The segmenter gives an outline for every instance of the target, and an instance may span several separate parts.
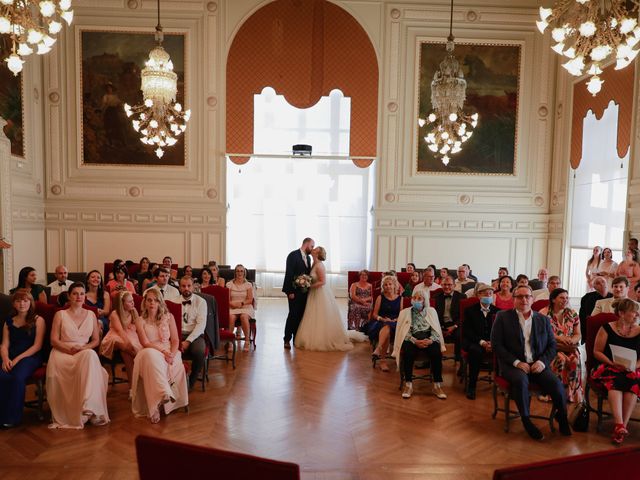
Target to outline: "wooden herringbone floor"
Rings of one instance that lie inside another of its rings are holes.
[[[155,425],[132,416],[127,399],[127,385],[123,384],[110,388],[108,402],[112,423],[105,427],[89,426],[80,431],[50,431],[45,423],[40,423],[32,412],[26,411],[24,426],[7,431],[0,431],[0,476],[4,479],[71,479],[138,478],[133,439],[141,433],[202,445],[243,452],[298,463],[305,479],[489,479],[496,467],[612,448],[606,434],[595,434],[593,422],[590,433],[575,434],[569,439],[550,433],[544,422],[538,422],[547,437],[542,443],[529,440],[518,422],[514,422],[511,433],[503,433],[501,418],[491,420],[492,405],[489,385],[480,384],[477,401],[466,400],[455,378],[452,362],[445,362],[445,390],[450,397],[444,402],[430,394],[430,384],[417,383],[414,398],[401,400],[397,373],[385,373],[371,368],[369,344],[359,344],[349,353],[323,353],[283,350],[281,340],[287,302],[282,299],[261,299],[258,320],[258,349],[249,353],[239,352],[238,368],[213,361],[210,367],[210,382],[205,393],[196,389],[190,396],[190,413],[176,412]],[[640,433],[633,424],[629,444],[640,441]],[[546,411],[549,407],[534,400],[537,409]]]

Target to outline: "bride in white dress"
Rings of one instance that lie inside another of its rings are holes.
[[[313,279],[308,296],[304,314],[295,337],[295,348],[318,351],[345,351],[353,348],[345,324],[342,319],[337,304],[330,288],[325,288],[326,278],[326,272],[323,262],[326,258],[326,250],[322,247],[317,247],[311,252],[314,262],[310,274]],[[362,341],[361,337],[353,339]]]

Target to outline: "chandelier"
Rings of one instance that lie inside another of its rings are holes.
[[[9,69],[16,77],[22,70],[24,62],[23,58],[35,52],[39,55],[47,54],[56,41],[55,37],[62,29],[61,19],[70,25],[73,19],[73,12],[70,8],[72,0],[45,0],[41,1],[33,0],[0,0],[0,34],[7,34],[12,42],[12,52],[4,61]]]
[[[551,8],[539,7],[540,20],[536,22],[541,34],[549,27],[555,44],[552,48],[558,54],[568,58],[562,65],[571,75],[579,76],[586,72],[590,77],[586,87],[594,97],[601,89],[603,81],[599,76],[602,72],[601,65],[611,59],[616,58],[616,70],[624,68],[632,62],[638,53],[638,43],[640,39],[640,29],[637,18],[637,3],[620,0],[560,0]]]
[[[149,53],[149,59],[141,73],[141,88],[143,95],[143,104],[132,106],[125,103],[124,107],[127,117],[134,116],[132,123],[134,130],[142,135],[140,139],[144,144],[156,147],[154,151],[159,159],[164,155],[164,148],[177,144],[177,137],[185,131],[191,114],[190,110],[184,111],[182,105],[176,102],[177,84],[177,75],[173,70],[173,64],[168,53],[162,46],[163,32],[160,23],[160,0],[157,1],[158,20],[155,37],[157,44]]]
[[[453,0],[451,0],[450,30],[446,45],[446,55],[435,74],[431,83],[431,98],[432,110],[426,119],[418,118],[419,127],[428,126],[428,133],[424,137],[429,149],[446,166],[450,160],[450,156],[461,151],[463,143],[471,137],[478,120],[478,113],[470,114],[464,111],[464,104],[466,97],[466,82],[458,61],[453,53],[455,46],[452,31],[453,9]]]

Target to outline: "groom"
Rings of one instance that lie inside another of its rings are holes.
[[[285,275],[282,290],[288,296],[289,312],[286,322],[284,336],[284,349],[291,349],[291,339],[296,333],[304,313],[307,299],[307,292],[302,292],[301,290],[294,287],[294,280],[299,276],[305,274],[309,275],[311,268],[311,259],[310,254],[315,245],[314,240],[308,237],[304,239],[300,248],[291,252],[287,257]]]

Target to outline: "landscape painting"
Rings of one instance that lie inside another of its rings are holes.
[[[142,104],[141,74],[150,51],[156,44],[154,34],[105,31],[80,31],[82,71],[81,82],[82,116],[82,158],[84,164],[99,165],[166,165],[179,166],[185,164],[185,149],[184,134],[178,137],[179,141],[172,147],[166,149],[161,159],[156,156],[153,148],[140,142],[140,134],[133,129],[130,118],[126,117],[123,106],[125,102],[132,106]],[[178,78],[178,88],[177,101],[184,105],[185,85],[185,36],[181,34],[165,34],[163,46],[169,54]]]
[[[456,43],[454,53],[462,68],[467,85],[465,106],[467,111],[479,113],[478,124],[469,140],[463,144],[462,151],[451,156],[447,166],[429,150],[423,138],[427,133],[428,126],[417,127],[417,171],[423,173],[496,174],[514,175],[517,137],[518,100],[521,47],[517,45],[472,44]],[[444,43],[420,42],[420,55],[418,97],[419,118],[426,118],[431,109],[431,82],[436,71],[446,52]]]

